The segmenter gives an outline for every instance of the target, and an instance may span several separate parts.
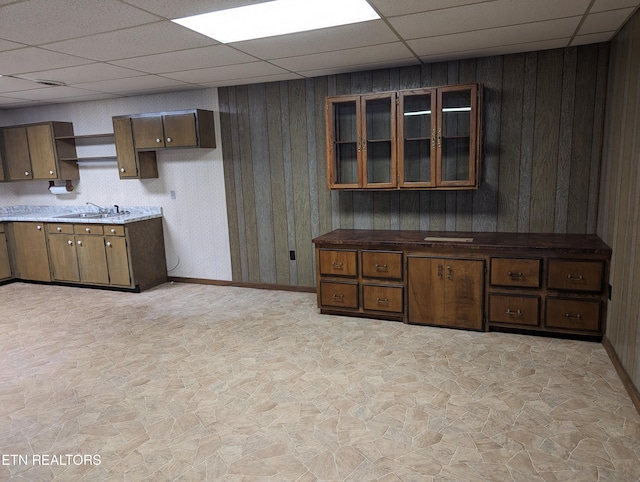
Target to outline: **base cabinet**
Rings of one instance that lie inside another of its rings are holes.
[[[11,278],[12,274],[6,237],[4,224],[0,223],[0,281]]]
[[[407,262],[408,284],[408,322],[412,323],[472,329],[479,330],[483,328],[483,319],[484,261],[449,258],[437,258],[425,256],[409,256]]]
[[[11,224],[13,239],[13,251],[16,271],[15,276],[21,279],[33,281],[43,281],[47,282],[51,281],[49,259],[47,248],[47,241],[43,223],[27,222],[15,222]]]
[[[337,230],[314,239],[316,253],[318,306],[323,313],[397,320],[407,323],[477,330],[509,330],[593,337],[599,337],[605,334],[611,249],[595,235],[571,235],[527,233],[480,233],[364,230]]]

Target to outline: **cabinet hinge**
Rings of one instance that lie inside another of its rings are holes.
[[[488,272],[488,270],[486,266],[484,268],[484,274],[487,274]]]

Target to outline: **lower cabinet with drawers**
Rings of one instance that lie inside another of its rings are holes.
[[[595,235],[575,235],[520,233],[479,233],[361,230],[336,230],[313,240],[316,251],[318,306],[323,313],[389,319],[408,323],[479,330],[522,330],[532,332],[600,337],[604,334],[606,325],[606,307],[609,290],[608,278],[611,249]]]

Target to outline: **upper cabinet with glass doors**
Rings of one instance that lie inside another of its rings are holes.
[[[375,94],[327,97],[327,178],[329,189],[470,189],[478,188],[481,151],[481,88],[476,84],[418,89]]]

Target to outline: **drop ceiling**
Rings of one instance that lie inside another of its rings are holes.
[[[0,0],[0,93],[0,109],[5,109],[234,85],[305,78],[345,72],[412,65],[431,62],[574,46],[610,40],[640,5],[640,0],[367,0],[382,18],[359,24],[234,43],[225,45],[173,23],[169,19],[262,2],[257,0]],[[54,81],[65,85],[51,87],[36,80]]]

